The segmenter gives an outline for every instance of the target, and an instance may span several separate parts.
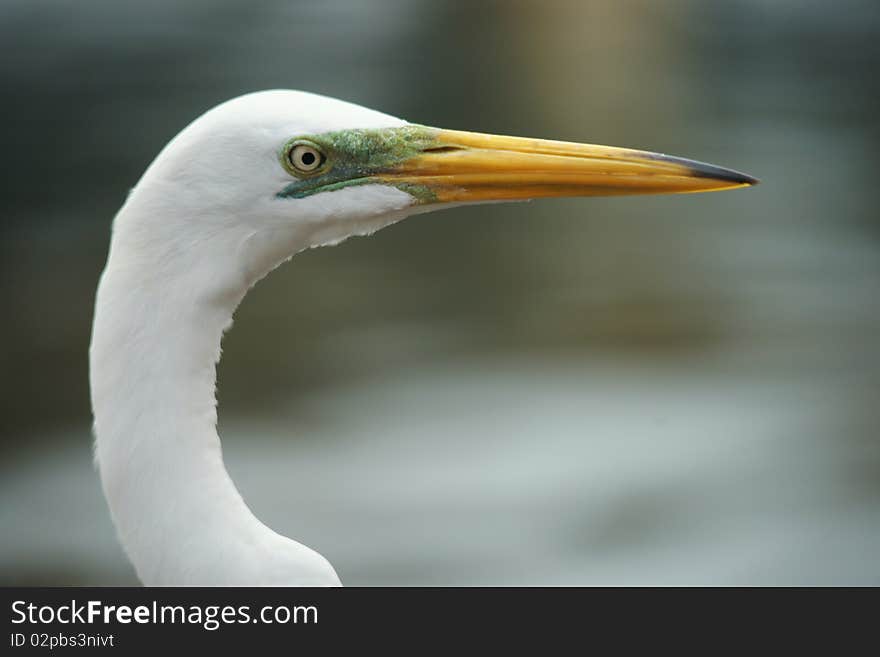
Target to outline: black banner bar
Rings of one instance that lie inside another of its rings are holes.
[[[190,648],[251,651],[255,648],[340,648],[352,640],[374,647],[397,644],[420,650],[428,645],[462,646],[476,637],[497,647],[501,644],[548,646],[563,639],[588,646],[603,645],[618,647],[676,639],[694,641],[707,632],[725,645],[758,634],[798,638],[812,635],[846,609],[850,640],[860,617],[877,608],[877,590],[728,589],[476,588],[348,588],[344,589],[228,588],[3,588],[6,625],[5,654],[43,650],[62,651],[136,652]]]

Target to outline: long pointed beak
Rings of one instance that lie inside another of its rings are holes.
[[[379,177],[397,185],[411,185],[429,189],[435,202],[467,202],[516,200],[546,197],[684,193],[722,190],[755,185],[758,180],[745,174],[696,161],[644,151],[596,145],[445,130],[436,130],[431,144],[415,155],[384,171]]]

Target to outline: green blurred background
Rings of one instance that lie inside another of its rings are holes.
[[[4,182],[0,289],[4,303],[0,445],[0,584],[131,584],[137,581],[114,537],[90,455],[87,355],[94,291],[106,254],[112,216],[159,148],[194,117],[227,98],[263,88],[298,88],[339,97],[428,125],[638,147],[700,159],[752,173],[764,181],[755,189],[698,196],[558,200],[457,209],[410,219],[375,236],[301,254],[255,288],[240,308],[219,369],[220,430],[229,469],[252,508],[267,524],[325,554],[347,584],[880,584],[880,223],[876,203],[880,122],[880,6],[873,0],[831,2],[746,0],[429,2],[425,0],[220,1],[8,0],[0,4],[1,176]]]

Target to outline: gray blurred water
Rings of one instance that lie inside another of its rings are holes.
[[[869,0],[838,3],[690,2],[264,2],[152,2],[17,0],[0,5],[4,204],[0,290],[5,301],[0,478],[0,583],[132,583],[133,575],[116,543],[90,462],[86,356],[94,287],[106,253],[110,221],[126,192],[168,138],[199,113],[230,96],[261,88],[302,88],[345,98],[425,124],[641,147],[715,162],[757,174],[764,183],[748,191],[699,196],[549,201],[459,209],[412,219],[372,237],[302,254],[258,286],[245,301],[224,344],[220,375],[221,435],[232,475],[260,518],[325,554],[348,584],[667,583],[880,583],[876,555],[880,546],[880,361],[874,341],[880,330],[880,224],[874,202],[880,90],[880,10]]]

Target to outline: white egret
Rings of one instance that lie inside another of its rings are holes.
[[[711,191],[755,184],[750,176],[689,160],[628,149],[442,130],[418,125],[342,101],[298,91],[276,90],[244,95],[208,111],[175,137],[148,168],[115,217],[108,260],[98,288],[90,353],[90,375],[97,462],[105,495],[122,545],[145,585],[340,585],[336,572],[320,554],[267,528],[248,508],[225,469],[216,425],[215,370],[222,336],[247,290],[282,262],[303,249],[337,243],[351,236],[370,234],[407,216],[465,203],[550,197]]]

